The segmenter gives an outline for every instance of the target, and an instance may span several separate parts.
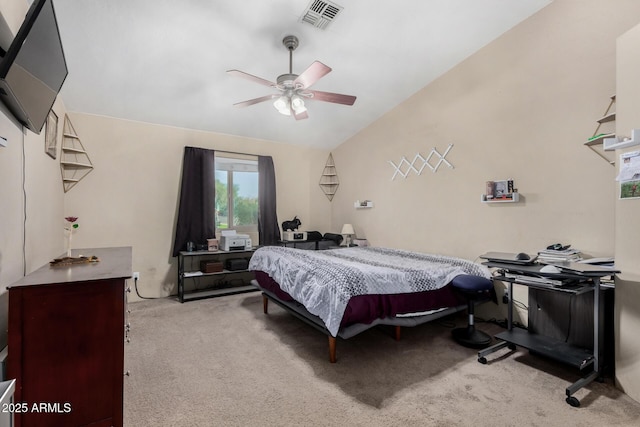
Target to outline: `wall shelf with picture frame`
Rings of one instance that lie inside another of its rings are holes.
[[[491,181],[486,181],[486,191],[481,197],[481,203],[514,203],[520,201],[520,195],[518,191],[514,186],[514,182],[511,178],[507,180]]]

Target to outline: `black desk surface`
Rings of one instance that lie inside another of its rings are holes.
[[[609,276],[621,272],[613,268],[606,267],[584,263],[567,262],[561,263],[554,263],[554,265],[563,271],[559,273],[540,272],[544,265],[535,263],[529,265],[525,265],[491,261],[481,263],[491,268],[503,269],[516,274],[533,275],[542,277],[546,277],[550,279],[577,279]]]

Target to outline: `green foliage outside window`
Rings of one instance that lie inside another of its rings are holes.
[[[239,196],[239,185],[233,185],[232,194],[232,199],[234,203],[233,208],[233,221],[229,225],[228,214],[229,210],[228,201],[228,192],[227,184],[216,178],[215,186],[216,188],[215,200],[216,210],[216,228],[226,228],[233,226],[256,225],[258,222],[258,199],[254,197],[249,197]]]

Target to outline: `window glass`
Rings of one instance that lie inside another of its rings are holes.
[[[217,229],[226,229],[231,228],[240,231],[257,231],[258,217],[258,175],[257,158],[251,158],[252,156],[233,157],[221,156],[216,155],[216,169],[215,173],[216,183],[216,217],[215,221]]]

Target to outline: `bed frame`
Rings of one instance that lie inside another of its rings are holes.
[[[319,317],[312,314],[301,304],[295,301],[284,301],[272,292],[260,286],[257,280],[253,279],[251,283],[262,291],[263,301],[263,310],[264,314],[268,314],[268,305],[269,299],[293,315],[328,336],[329,358],[330,363],[336,363],[336,345],[337,337],[347,339],[373,327],[379,325],[390,325],[395,326],[394,334],[396,340],[400,340],[401,334],[401,327],[412,327],[438,319],[443,317],[467,309],[466,304],[431,311],[427,314],[423,314],[414,316],[398,317],[388,317],[375,320],[370,324],[358,323],[340,328],[336,338],[332,336],[325,326],[323,322]]]

